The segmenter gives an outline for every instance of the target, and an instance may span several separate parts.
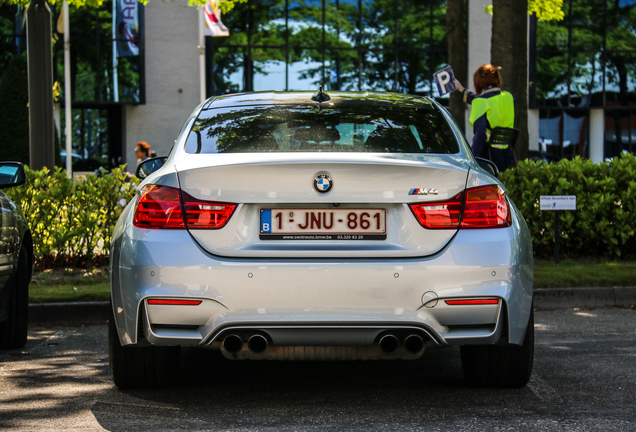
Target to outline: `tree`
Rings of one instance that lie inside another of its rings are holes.
[[[503,84],[515,97],[515,121],[520,133],[515,150],[517,161],[527,158],[529,149],[528,112],[528,13],[536,13],[539,19],[547,20],[556,19],[563,19],[562,0],[493,0],[492,10],[493,16],[491,46],[491,63],[502,67],[501,71]]]
[[[528,48],[528,19],[527,15],[528,5],[527,0],[493,0],[493,11],[491,49],[491,63],[502,68],[501,72],[503,84],[514,96],[515,102],[515,123],[520,132],[515,151],[518,161],[527,158],[529,149],[528,118],[528,62],[527,58]]]
[[[516,122],[520,130],[520,137],[517,143],[516,152],[517,160],[527,157],[529,146],[527,108],[528,104],[527,18],[527,14],[536,14],[539,19],[547,21],[563,19],[563,0],[493,0],[493,5],[486,8],[486,12],[493,15],[491,42],[491,63],[502,68],[502,77],[504,88],[510,90],[515,97]],[[463,8],[464,0],[447,0],[447,31],[449,55],[449,61],[460,82],[467,82],[465,63],[466,40],[463,25],[465,18]],[[451,96],[451,113],[460,124],[464,125],[464,105],[459,94]]]
[[[493,16],[492,23],[492,37],[490,41],[490,62],[502,68],[501,73],[504,87],[509,89],[515,98],[515,122],[519,132],[515,153],[518,160],[527,159],[530,146],[528,130],[528,13],[536,13],[538,18],[544,20],[563,19],[563,0],[493,0],[492,9]]]
[[[449,63],[453,68],[453,72],[455,76],[461,83],[468,83],[467,62],[467,43],[466,30],[464,25],[465,19],[464,4],[466,0],[447,0],[446,30],[448,41],[448,57]],[[463,95],[459,92],[454,92],[450,94],[449,110],[463,131],[465,132],[465,104],[463,100]]]

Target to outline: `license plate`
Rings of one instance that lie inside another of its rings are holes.
[[[260,240],[386,240],[386,209],[310,209],[294,208],[292,209],[260,209]]]

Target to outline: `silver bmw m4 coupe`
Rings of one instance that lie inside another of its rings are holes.
[[[201,104],[186,121],[168,157],[144,161],[137,171],[143,179],[136,197],[129,203],[114,229],[111,254],[111,296],[113,317],[109,329],[109,356],[113,382],[120,388],[165,387],[178,368],[182,345],[219,350],[228,359],[345,360],[418,360],[429,349],[459,345],[466,383],[477,386],[522,387],[529,381],[533,363],[533,259],[531,239],[523,218],[486,162],[475,160],[463,134],[446,110],[430,98],[390,93],[322,92],[261,92],[214,97]]]

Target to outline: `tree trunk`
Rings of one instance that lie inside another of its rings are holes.
[[[36,170],[46,167],[54,173],[55,165],[54,123],[53,116],[53,73],[51,49],[51,13],[48,3],[44,0],[33,0],[26,11],[27,29],[27,44],[29,95],[30,168]]]
[[[496,66],[501,66],[502,84],[503,89],[513,94],[515,101],[515,125],[519,130],[519,137],[516,144],[515,153],[518,161],[527,158],[529,149],[528,116],[528,0],[493,0],[493,10],[491,52],[491,63]]]
[[[447,0],[446,28],[448,47],[449,63],[452,67],[455,76],[463,85],[468,85],[467,68],[466,36],[465,21],[464,0]],[[465,111],[466,107],[460,92],[457,91],[450,94],[450,98],[449,111],[458,123],[464,133],[465,131]]]

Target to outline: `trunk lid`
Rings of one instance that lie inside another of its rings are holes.
[[[234,153],[188,155],[175,164],[181,189],[196,199],[239,204],[226,226],[217,230],[190,230],[191,235],[209,253],[220,256],[254,258],[340,258],[344,257],[369,258],[413,257],[431,255],[442,249],[457,232],[453,229],[427,230],[420,225],[409,208],[408,203],[439,201],[448,199],[465,189],[469,167],[465,161],[454,155],[344,153]],[[283,232],[262,232],[268,214]],[[317,177],[330,180],[332,187],[327,193],[320,193],[321,185],[315,185]],[[412,194],[413,189],[432,191],[428,194]],[[329,235],[329,224],[333,228],[338,236]],[[299,227],[309,227],[310,231],[304,231]],[[360,228],[366,224],[371,230]]]

